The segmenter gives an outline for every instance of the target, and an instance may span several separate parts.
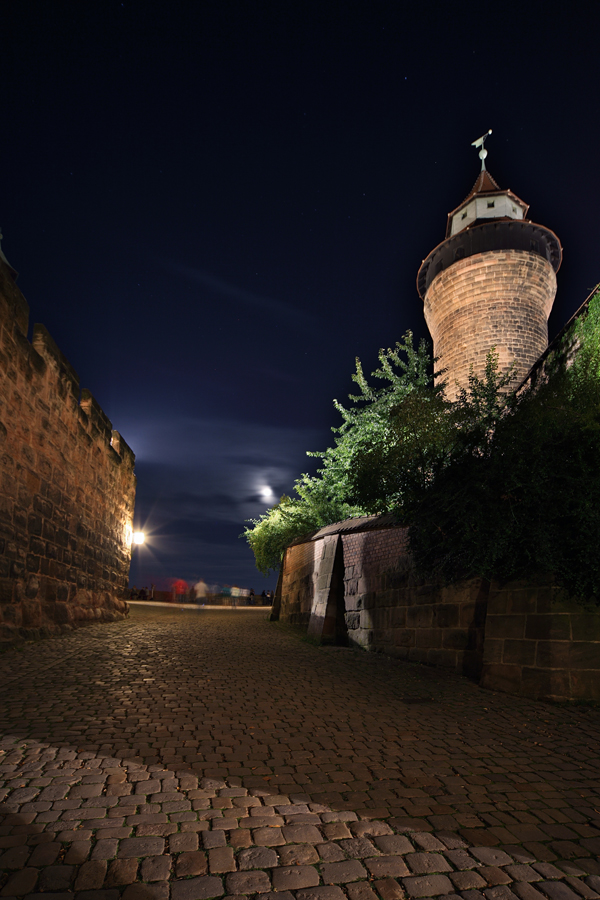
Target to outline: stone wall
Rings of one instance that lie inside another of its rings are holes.
[[[343,568],[343,547],[340,535],[335,534],[325,536],[313,544],[315,551],[315,557],[312,596],[312,605],[308,627],[308,636],[326,641],[344,641],[347,629],[345,618]]]
[[[364,648],[411,661],[441,666],[475,677],[480,675],[482,663],[487,585],[478,579],[455,587],[442,588],[438,585],[425,583],[416,577],[407,550],[407,529],[397,527],[344,532],[342,522],[340,533],[316,535],[312,539],[288,548],[284,560],[279,618],[288,623],[306,625],[309,636],[326,641],[348,642]]]
[[[501,250],[477,254],[457,262],[438,274],[427,290],[424,303],[424,315],[433,340],[435,357],[440,357],[439,366],[448,370],[445,376],[448,380],[447,396],[453,400],[456,395],[456,380],[463,387],[467,387],[470,365],[479,377],[483,376],[486,355],[493,346],[497,350],[501,371],[507,371],[512,362],[516,363],[515,384],[520,383],[548,345],[547,321],[556,293],[556,276],[552,265],[536,253],[517,250]]]
[[[306,626],[309,635],[316,639],[346,643],[409,661],[443,667],[479,680],[483,687],[539,699],[560,700],[583,699],[600,700],[600,611],[596,607],[584,608],[560,594],[557,589],[543,582],[496,584],[477,578],[446,587],[417,576],[407,549],[407,529],[396,527],[377,528],[376,516],[362,528],[350,520],[320,531],[287,549],[279,583],[280,594],[271,617]]]
[[[478,677],[482,668],[488,584],[481,579],[475,579],[456,585],[444,587],[417,577],[407,551],[407,529],[395,529],[385,532],[344,535],[345,587],[344,599],[349,640],[358,646],[410,661],[445,667],[472,677]]]
[[[311,612],[314,594],[314,581],[316,574],[314,562],[315,545],[312,541],[288,547],[286,551],[282,572],[281,586],[282,596],[285,600],[285,610],[281,615],[281,619],[291,624],[308,625]]]
[[[35,325],[31,344],[27,338],[29,307],[14,282],[12,270],[0,259],[0,510],[0,644],[63,632],[86,622],[110,621],[127,615],[126,592],[131,550],[131,530],[135,494],[134,455],[87,390],[83,390],[79,401],[79,378],[43,326]]]
[[[546,583],[527,583],[513,582],[502,586],[492,583],[488,601],[483,670],[481,684],[487,688],[530,697],[557,700],[585,699],[600,700],[600,612],[596,607],[584,608],[562,595],[558,589]]]

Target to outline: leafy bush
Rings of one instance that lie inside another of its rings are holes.
[[[335,435],[334,445],[323,452],[308,452],[309,456],[322,458],[322,466],[315,477],[305,474],[295,482],[293,498],[285,496],[258,519],[251,521],[244,534],[254,553],[257,566],[263,573],[279,567],[285,549],[295,538],[326,525],[375,510],[393,508],[397,503],[396,497],[386,493],[385,482],[372,503],[364,503],[354,483],[354,471],[371,452],[384,454],[386,446],[397,443],[392,411],[413,395],[440,401],[442,386],[434,387],[431,361],[426,342],[422,341],[415,349],[412,333],[408,332],[394,348],[379,350],[379,367],[371,374],[384,384],[378,388],[369,386],[358,357],[352,380],[358,385],[359,394],[349,396],[353,406],[348,410],[335,399],[333,404],[342,417],[342,425],[332,429]]]
[[[276,571],[280,566],[285,550],[296,538],[314,531],[327,524],[342,520],[358,512],[348,504],[327,497],[319,498],[316,489],[312,489],[304,495],[304,482],[300,478],[296,483],[295,489],[299,496],[295,499],[285,495],[281,497],[280,501],[259,518],[251,521],[243,533],[254,553],[257,568],[265,575],[271,570]]]
[[[504,399],[504,409],[498,406],[485,429],[485,416],[480,415],[453,446],[446,464],[412,503],[411,548],[418,567],[452,581],[472,574],[501,579],[547,575],[576,597],[600,600],[600,468],[597,461],[600,448],[600,293],[591,300],[587,316],[578,320],[548,364],[542,382]],[[475,409],[471,399],[480,387],[475,382],[461,403]]]
[[[331,448],[315,455],[324,461],[316,476],[303,475],[295,484],[296,498],[285,497],[245,531],[261,572],[279,566],[285,548],[298,536],[352,515],[393,511],[410,529],[411,548],[418,570],[451,581],[475,575],[498,579],[548,575],[575,597],[600,599],[600,465],[600,295],[598,291],[590,302],[587,315],[580,317],[545,364],[538,381],[516,393],[508,390],[514,372],[500,374],[494,348],[488,354],[483,378],[471,374],[468,385],[452,404],[443,397],[444,382],[434,380],[434,364],[423,341],[416,350],[410,332],[392,349],[379,351],[380,366],[372,375],[386,384],[374,389],[366,380],[359,361],[353,379],[361,391],[352,397],[350,410],[334,400],[343,420]]]

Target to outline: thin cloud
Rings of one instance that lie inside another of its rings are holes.
[[[178,264],[171,264],[173,269],[177,274],[203,285],[213,291],[250,306],[254,309],[258,308],[269,314],[293,320],[296,325],[314,326],[317,321],[315,316],[281,301],[260,296],[245,290],[218,277],[205,272],[199,269]]]
[[[217,419],[189,417],[173,415],[161,410],[160,416],[137,418],[133,415],[129,416],[127,436],[138,460],[151,461],[175,465],[188,463],[197,468],[223,467],[225,461],[232,461],[239,465],[247,464],[265,466],[305,458],[306,451],[323,443],[323,434],[315,430],[258,424],[254,425],[229,419]]]
[[[158,419],[130,423],[133,448],[137,455],[138,493],[140,504],[148,513],[156,504],[167,520],[183,519],[243,522],[258,516],[279,499],[282,493],[289,493],[297,476],[303,471],[314,469],[306,455],[306,448],[317,443],[316,433],[300,429],[242,425],[233,421],[162,416]]]
[[[323,436],[314,430],[245,423],[231,419],[217,419],[171,414],[162,410],[149,417],[139,412],[128,421],[127,434],[135,453],[138,482],[136,513],[141,528],[148,533],[148,555],[138,554],[143,570],[134,567],[131,581],[148,583],[164,577],[177,575],[190,580],[202,573],[213,581],[237,579],[240,584],[256,587],[262,580],[255,568],[253,555],[246,541],[239,538],[247,521],[258,517],[284,493],[291,493],[294,480],[301,472],[315,467],[305,455],[307,448],[321,445]]]

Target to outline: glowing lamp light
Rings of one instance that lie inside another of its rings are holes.
[[[133,532],[132,539],[134,544],[139,545],[143,544],[145,540],[145,534],[142,532]]]

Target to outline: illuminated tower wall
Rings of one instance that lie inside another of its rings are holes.
[[[548,345],[547,321],[556,293],[556,274],[562,259],[562,250],[559,240],[552,231],[527,219],[528,206],[509,190],[503,192],[484,167],[468,197],[449,215],[445,240],[428,255],[418,273],[417,286],[424,303],[425,318],[433,340],[435,356],[439,357],[438,368],[446,368],[447,396],[453,400],[461,387],[467,387],[470,368],[479,377],[483,376],[487,352],[494,346],[498,354],[501,371],[506,372],[513,361],[516,367],[514,383],[519,384]]]

